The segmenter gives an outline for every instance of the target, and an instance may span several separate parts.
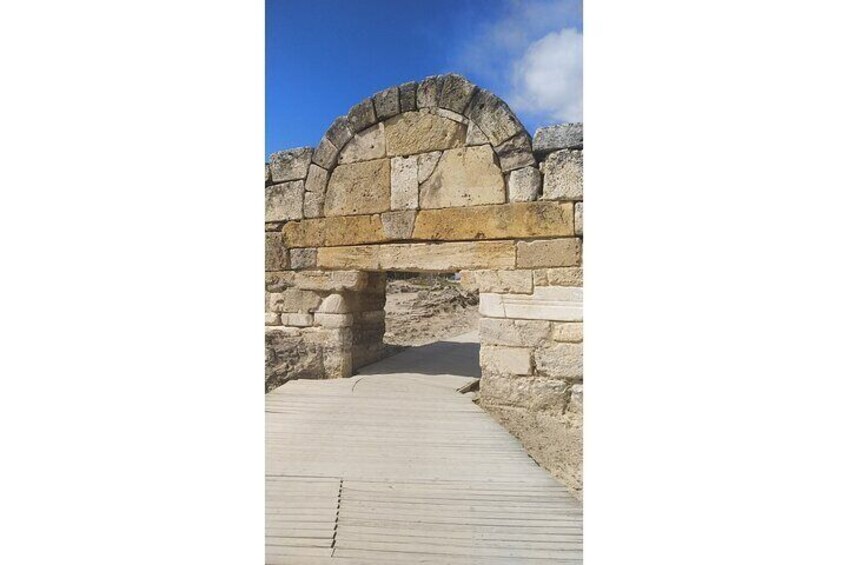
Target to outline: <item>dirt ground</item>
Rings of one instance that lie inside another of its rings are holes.
[[[427,344],[477,329],[479,323],[478,296],[460,288],[457,282],[442,278],[415,278],[389,281],[387,287],[385,342],[391,355],[408,347]],[[582,438],[582,420],[572,413],[582,401],[582,395],[573,395],[565,414],[529,413],[524,410],[481,405],[492,417],[521,442],[533,459],[582,500],[582,492],[578,490],[581,483],[582,468],[568,467],[567,461],[581,460]]]
[[[391,346],[410,346],[423,345],[471,331],[477,328],[479,319],[477,294],[466,291],[459,286],[458,282],[443,278],[414,278],[401,280],[390,280],[387,284],[386,309],[386,331],[383,342]]]

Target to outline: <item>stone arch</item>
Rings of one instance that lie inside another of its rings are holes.
[[[582,393],[582,124],[568,124],[541,129],[532,140],[515,114],[500,98],[453,73],[390,87],[358,103],[331,124],[315,148],[298,148],[274,154],[266,168],[266,388],[271,388],[291,378],[343,378],[381,355],[384,328],[385,276],[386,271],[461,272],[463,285],[480,290],[482,401],[498,405],[564,413]]]

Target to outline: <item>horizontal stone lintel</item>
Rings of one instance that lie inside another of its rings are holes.
[[[514,241],[477,241],[467,242],[393,244],[318,248],[317,268],[334,270],[349,269],[374,270],[407,270],[425,272],[448,272],[466,269],[514,268],[516,254]]]
[[[288,248],[334,247],[397,242],[399,235],[406,237],[401,241],[470,241],[566,237],[575,236],[573,202],[524,202],[494,205],[432,209],[404,212],[415,216],[404,219],[413,225],[411,233],[397,228],[397,212],[378,214],[339,216],[291,221],[282,226],[283,240]]]

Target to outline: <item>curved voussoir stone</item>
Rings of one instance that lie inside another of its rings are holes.
[[[378,120],[382,120],[400,113],[400,106],[399,91],[398,87],[391,87],[378,93],[373,96],[373,101],[377,118]]]
[[[354,132],[358,132],[371,126],[377,122],[377,118],[372,99],[370,98],[364,100],[350,109],[347,116],[350,129]]]
[[[417,109],[416,99],[417,93],[417,82],[412,81],[399,85],[399,90],[400,111],[403,112],[413,111]]]
[[[437,75],[425,78],[418,86],[417,91],[416,101],[418,109],[429,107],[434,107],[438,106],[440,91],[444,79],[444,75]]]
[[[319,166],[328,170],[333,168],[336,164],[339,150],[326,136],[321,139],[312,156],[312,161]]]
[[[465,112],[466,116],[477,124],[496,147],[524,130],[523,126],[505,102],[487,90],[480,88],[473,96],[469,105]]]
[[[476,87],[466,79],[459,75],[451,73],[444,76],[438,102],[439,106],[457,113],[462,114],[467,107],[476,89]]]
[[[327,131],[325,135],[335,147],[341,150],[353,136],[353,132],[349,126],[348,118],[346,116],[342,116],[335,119]]]

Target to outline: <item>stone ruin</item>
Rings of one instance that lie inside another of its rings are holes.
[[[333,122],[315,148],[304,147],[274,153],[266,167],[266,391],[290,379],[344,378],[382,356],[386,271],[461,272],[461,285],[480,291],[480,402],[533,412],[582,413],[582,123],[541,128],[532,140],[512,110],[500,98],[453,73],[389,88],[361,102]]]

